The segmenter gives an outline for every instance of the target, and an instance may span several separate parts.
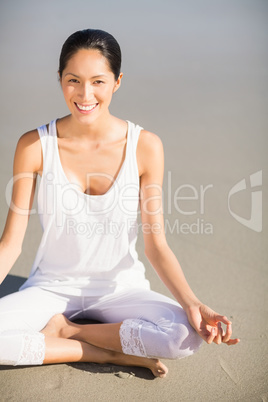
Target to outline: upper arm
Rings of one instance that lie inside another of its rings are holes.
[[[140,180],[140,205],[142,226],[145,248],[145,253],[148,254],[156,247],[158,248],[166,244],[166,239],[165,235],[163,214],[162,195],[162,189],[164,170],[164,153],[162,141],[157,135],[144,130],[141,134],[138,144],[139,159],[142,167],[142,170]]]
[[[21,136],[17,144],[14,158],[13,169],[13,180],[12,195],[5,227],[0,241],[8,244],[12,244],[14,247],[21,248],[29,217],[34,197],[37,173],[42,169],[42,157],[41,144],[37,130],[34,130]]]

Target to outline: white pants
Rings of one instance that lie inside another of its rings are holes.
[[[42,364],[44,359],[45,351],[45,342],[44,335],[40,333],[52,316],[58,313],[63,313],[69,320],[82,319],[91,319],[106,323],[116,323],[123,322],[120,328],[120,337],[123,353],[138,356],[153,357],[171,359],[182,358],[190,355],[199,349],[202,340],[190,325],[185,312],[178,303],[167,297],[149,290],[131,289],[99,297],[69,296],[42,289],[38,287],[30,287],[21,291],[11,294],[0,299],[0,364],[19,365]]]

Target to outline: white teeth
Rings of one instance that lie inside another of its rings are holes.
[[[97,104],[86,106],[80,105],[77,103],[76,102],[77,107],[81,110],[88,111],[92,110]]]

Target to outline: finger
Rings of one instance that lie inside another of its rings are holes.
[[[234,338],[236,339],[231,339],[225,344],[229,345],[227,346],[234,345],[240,342],[240,339],[238,338]]]
[[[213,326],[210,333],[211,334],[207,336],[206,342],[209,344],[211,344],[213,341],[217,333],[215,326],[214,328]]]
[[[229,339],[230,340],[232,333],[232,328],[231,324],[227,324],[226,330],[226,334],[224,336],[222,340],[223,341],[221,342],[228,343]]]
[[[227,325],[229,324],[233,324],[231,322],[226,316],[218,315],[216,318],[217,321],[220,321]]]
[[[221,344],[222,340],[222,329],[221,324],[222,323],[218,322],[217,327],[217,333],[214,339],[214,343],[219,344]]]
[[[226,333],[223,327],[222,329],[222,343],[223,341],[224,336],[225,338]]]

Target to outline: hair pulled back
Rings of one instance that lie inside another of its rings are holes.
[[[59,62],[59,75],[62,79],[62,73],[71,57],[80,49],[96,49],[105,57],[109,64],[110,68],[114,75],[116,80],[118,79],[121,69],[121,52],[119,44],[113,36],[107,32],[97,29],[84,29],[76,32],[69,36],[62,46]]]

